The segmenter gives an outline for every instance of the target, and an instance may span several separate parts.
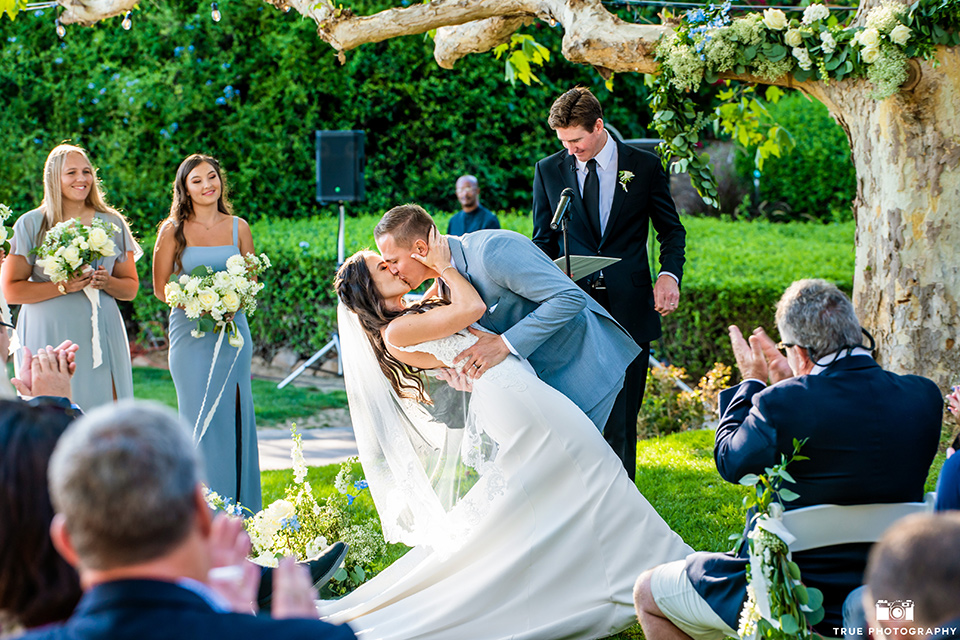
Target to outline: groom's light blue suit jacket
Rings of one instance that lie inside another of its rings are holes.
[[[488,308],[479,325],[503,335],[520,356],[528,360],[540,378],[568,397],[584,411],[602,431],[612,405],[605,401],[621,389],[626,368],[640,353],[639,347],[619,324],[555,265],[531,240],[516,232],[501,230],[482,230],[459,237],[449,237],[449,244],[455,265],[477,290]]]

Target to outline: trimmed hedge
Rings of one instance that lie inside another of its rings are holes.
[[[854,265],[853,223],[824,225],[800,223],[737,222],[685,217],[688,247],[680,309],[663,320],[664,336],[654,346],[657,356],[686,370],[695,381],[717,361],[733,364],[726,327],[737,323],[745,332],[762,325],[774,334],[773,307],[787,285],[798,278],[819,277],[835,282],[847,292],[851,291]],[[301,220],[256,221],[252,226],[256,250],[269,254],[274,266],[262,276],[266,285],[258,312],[249,320],[256,353],[269,358],[281,347],[290,347],[306,356],[323,346],[336,328],[335,298],[331,286],[336,266],[336,218],[326,217]],[[153,321],[166,328],[167,307],[153,297],[150,285],[150,259],[146,256],[138,265],[143,289],[126,315],[140,325]],[[346,219],[346,254],[374,246],[372,231],[380,216],[366,215]],[[513,214],[500,216],[503,227],[530,236],[533,227],[529,215]],[[450,214],[437,214],[437,224],[444,230]],[[152,251],[153,237],[141,242],[148,254]]]

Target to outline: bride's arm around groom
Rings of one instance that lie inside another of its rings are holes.
[[[461,353],[458,362],[466,360],[464,368],[480,375],[512,353],[529,361],[539,377],[574,401],[600,429],[604,425],[623,382],[626,368],[639,352],[639,348],[626,332],[605,310],[578,287],[528,238],[512,231],[482,230],[459,237],[448,237],[452,264],[478,291],[487,309],[478,323],[499,336],[482,335],[477,344]],[[436,227],[428,213],[417,205],[401,205],[387,212],[375,229],[374,235],[382,256],[393,272],[414,287],[440,275],[412,257],[429,252],[429,232]]]

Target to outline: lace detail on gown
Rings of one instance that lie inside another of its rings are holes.
[[[473,527],[480,523],[489,511],[494,501],[505,492],[507,479],[496,460],[499,444],[484,427],[484,419],[471,410],[466,418],[460,450],[461,461],[478,473],[479,478],[475,484],[450,512],[452,528],[448,530],[451,547],[447,549],[435,549],[442,555],[456,550],[462,537]],[[392,346],[400,351],[426,353],[432,355],[449,367],[462,371],[462,365],[455,367],[454,362],[457,355],[477,342],[478,338],[466,329],[450,336],[405,347]],[[482,393],[485,385],[522,392],[528,386],[522,379],[523,375],[533,374],[532,368],[526,363],[511,355],[501,363],[488,370],[474,385],[474,393]],[[405,403],[415,404],[413,400],[401,400]],[[417,410],[408,405],[407,411]]]
[[[408,352],[420,352],[432,355],[449,367],[462,371],[462,366],[454,366],[454,359],[463,351],[477,342],[478,338],[467,330],[463,330],[447,337],[429,341],[406,347],[391,346],[401,351]],[[523,380],[524,373],[533,373],[532,366],[510,354],[504,361],[488,370],[477,383],[479,384],[492,383],[502,388],[511,388],[521,392],[528,386]],[[487,331],[474,323],[473,328]]]

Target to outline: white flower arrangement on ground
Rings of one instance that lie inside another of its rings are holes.
[[[117,248],[112,237],[121,230],[114,224],[95,217],[90,227],[86,227],[77,218],[58,223],[48,230],[41,245],[32,251],[38,256],[36,263],[53,282],[62,283],[81,272],[86,264],[91,266],[99,259],[116,255]]]
[[[276,567],[280,557],[291,556],[302,562],[316,558],[332,544],[342,540],[350,547],[344,564],[328,585],[331,594],[342,595],[372,577],[372,563],[383,555],[386,548],[379,522],[351,508],[357,496],[368,487],[366,481],[354,473],[355,457],[344,461],[334,483],[337,492],[322,499],[317,498],[311,485],[306,479],[308,471],[303,455],[301,434],[297,432],[296,425],[291,425],[293,443],[292,453],[294,481],[285,488],[285,497],[275,501],[256,514],[208,489],[205,496],[209,505],[233,515],[249,514],[244,523],[252,543],[250,560],[263,566]]]
[[[257,295],[265,287],[254,279],[272,265],[266,254],[232,255],[227,261],[225,271],[215,271],[207,266],[199,266],[189,274],[173,275],[164,289],[167,304],[172,307],[182,307],[187,317],[197,321],[197,328],[190,333],[194,338],[202,338],[207,331],[221,330],[230,325],[229,345],[240,349],[243,345],[243,339],[233,319],[235,314],[242,311],[248,316],[253,315],[257,307]]]

